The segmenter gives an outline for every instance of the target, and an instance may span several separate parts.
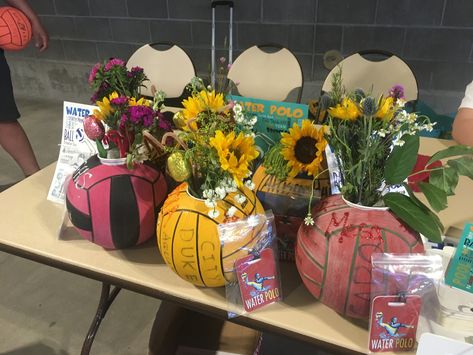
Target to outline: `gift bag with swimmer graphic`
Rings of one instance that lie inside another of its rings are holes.
[[[238,243],[238,240],[247,238],[248,234],[252,235],[252,243],[249,243],[245,255],[235,261],[232,272],[233,276],[232,280],[226,284],[226,295],[228,306],[228,314],[229,318],[258,310],[270,304],[277,302],[282,299],[279,270],[277,256],[277,248],[276,231],[274,225],[274,217],[271,211],[264,214],[255,215],[229,223],[221,224],[218,227],[220,239],[223,248],[234,243]]]
[[[442,275],[442,261],[439,255],[377,253],[372,255],[371,305],[370,316],[369,349],[371,353],[382,352],[389,352],[412,351],[416,346],[416,340],[418,329],[418,324],[421,317],[428,318],[435,317],[435,311],[439,306],[437,291],[438,285]]]

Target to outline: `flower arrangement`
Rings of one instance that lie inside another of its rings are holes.
[[[141,67],[135,67],[128,71],[123,60],[114,58],[103,64],[98,63],[93,68],[89,77],[89,82],[94,90],[93,99],[98,107],[91,116],[87,117],[84,121],[85,132],[89,138],[96,142],[100,158],[125,158],[128,166],[154,158],[157,153],[146,144],[144,137],[150,135],[160,138],[167,132],[171,130],[171,124],[160,111],[164,100],[163,92],[157,92],[153,101],[140,97],[139,90],[147,79]]]
[[[332,79],[332,91],[324,95],[320,101],[323,110],[327,110],[328,118],[328,130],[326,138],[335,156],[340,172],[340,187],[343,197],[350,202],[366,206],[386,206],[409,226],[433,241],[440,241],[444,229],[435,213],[415,196],[406,182],[408,178],[421,173],[428,173],[430,182],[420,182],[419,187],[433,210],[437,212],[447,207],[447,196],[453,195],[460,174],[473,178],[473,158],[464,155],[473,153],[473,149],[465,146],[451,147],[434,154],[422,170],[412,173],[416,163],[419,147],[419,132],[423,130],[431,131],[433,126],[427,117],[408,112],[404,109],[403,88],[398,85],[392,88],[387,95],[376,98],[359,90],[347,93],[342,84],[342,68]],[[463,155],[440,166],[430,165],[441,159],[459,155]]]
[[[300,126],[296,122],[289,131],[281,134],[281,140],[272,147],[264,157],[263,165],[267,173],[275,176],[281,180],[285,180],[289,178],[293,178],[300,174],[306,174],[315,178],[319,175],[323,159],[323,155],[327,142],[324,137],[324,127],[318,129],[310,120],[305,119]]]
[[[201,78],[194,78],[189,85],[191,96],[183,101],[183,110],[174,115],[174,122],[180,131],[175,136],[178,146],[169,148],[170,152],[167,162],[167,169],[173,179],[180,182],[185,180],[188,184],[189,193],[195,197],[205,199],[206,206],[212,209],[210,213],[216,213],[215,208],[217,201],[224,199],[227,194],[237,191],[244,184],[252,190],[252,181],[247,179],[251,174],[252,163],[259,154],[256,148],[252,128],[257,119],[245,113],[240,105],[234,102],[226,100],[223,94],[215,92],[211,87],[206,87]],[[241,194],[237,194],[235,198],[240,204],[244,202],[245,197]]]

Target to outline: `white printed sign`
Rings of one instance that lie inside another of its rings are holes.
[[[325,151],[329,173],[330,178],[331,190],[332,194],[339,194],[341,193],[340,189],[342,185],[342,179],[338,162],[336,157],[334,153],[329,145],[326,145]],[[389,185],[387,188],[383,181],[383,183],[379,190],[381,191],[383,196],[389,192],[397,192],[402,193],[406,195],[408,194],[406,190],[403,185]]]
[[[64,203],[65,199],[65,188],[64,184],[67,177],[71,175],[77,168],[91,156],[97,153],[96,143],[88,139],[84,132],[83,125],[83,118],[92,113],[97,107],[95,106],[65,101],[63,111],[63,125],[60,151],[55,171],[48,194],[48,200],[58,203]]]

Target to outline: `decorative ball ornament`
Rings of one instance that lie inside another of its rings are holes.
[[[145,164],[137,164],[132,170],[128,169],[124,161],[119,165],[103,165],[97,156],[93,156],[78,168],[67,186],[66,195],[66,205],[72,223],[82,237],[107,249],[119,249],[131,247],[142,243],[154,236],[157,216],[160,207],[166,196],[167,187],[163,173]],[[108,159],[112,161],[117,159]]]
[[[105,131],[105,129],[103,123],[99,120],[97,120],[94,116],[90,115],[85,117],[83,121],[84,131],[87,137],[92,140],[100,140],[104,137]]]
[[[308,202],[311,192],[311,188],[313,181],[311,177],[306,178],[298,177],[281,180],[274,176],[266,173],[264,166],[260,165],[257,169],[252,179],[255,184],[256,195],[261,202],[265,210],[271,209],[275,216],[275,223],[277,232],[278,244],[278,251],[280,260],[289,261],[294,261],[295,245],[299,228],[307,214]],[[312,202],[314,206],[323,198],[329,195],[330,191],[330,181],[329,181],[328,173],[323,175],[315,181],[314,190],[314,194]]]
[[[228,194],[224,200],[218,201],[216,207],[212,209],[206,206],[204,200],[189,195],[187,183],[182,183],[167,198],[158,216],[157,231],[157,240],[159,249],[164,260],[169,267],[182,278],[198,286],[213,287],[221,287],[231,279],[234,264],[237,259],[247,256],[252,248],[258,241],[254,234],[247,235],[243,240],[221,245],[217,228],[218,224],[256,214],[263,214],[264,210],[254,192],[245,187],[241,188],[237,193]],[[240,204],[235,201],[236,194],[240,194],[246,197],[245,201]],[[235,212],[232,217],[227,216],[228,211],[233,205]]]
[[[6,6],[8,7],[0,7],[0,49],[15,51],[20,50],[26,47],[32,38],[32,29],[30,21],[25,14],[16,8]]]
[[[425,252],[420,235],[405,225],[390,211],[369,210],[348,206],[342,199],[340,195],[335,195],[327,198],[314,208],[312,213],[315,223],[312,227],[302,224],[299,230],[296,248],[296,266],[306,287],[316,298],[342,315],[357,318],[368,318],[370,301],[371,265],[371,254],[376,253],[420,253]]]
[[[192,172],[191,167],[189,163],[185,157],[184,152],[178,151],[171,154],[167,159],[167,170],[169,174],[174,180],[178,182],[182,182],[186,180],[190,177]]]

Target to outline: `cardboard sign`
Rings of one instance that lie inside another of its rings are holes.
[[[83,125],[83,119],[94,112],[92,111],[98,107],[95,106],[65,101],[63,111],[63,125],[60,151],[55,171],[48,194],[48,200],[58,203],[64,203],[65,197],[65,192],[64,185],[66,178],[70,175],[83,163],[91,156],[97,153],[96,144],[85,136]]]
[[[455,254],[450,263],[445,279],[445,283],[454,287],[473,293],[473,224],[466,224]]]
[[[254,126],[257,136],[255,140],[262,153],[264,153],[269,149],[268,138],[275,142],[280,141],[280,134],[287,131],[296,123],[301,124],[302,120],[308,118],[308,105],[302,104],[258,99],[245,97],[234,95],[229,95],[229,99],[233,100],[241,104],[244,110],[257,116],[257,124]]]

